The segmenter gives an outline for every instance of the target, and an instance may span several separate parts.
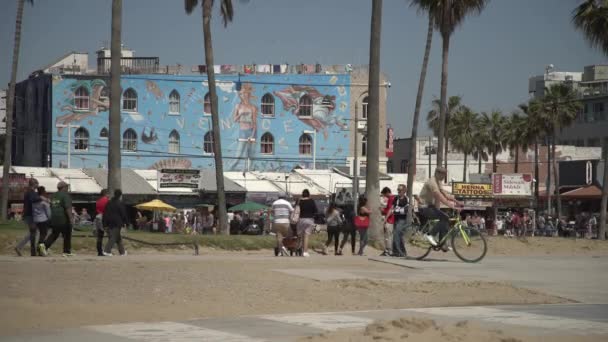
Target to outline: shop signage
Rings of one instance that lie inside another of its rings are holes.
[[[492,179],[494,197],[499,197],[503,196],[508,197],[532,197],[532,180],[533,178],[531,174],[521,174],[493,174]]]
[[[198,189],[199,185],[200,175],[200,170],[180,169],[162,169],[158,171],[158,188],[185,188]]]
[[[473,183],[469,183],[454,182],[452,185],[452,194],[456,196],[463,197],[481,198],[493,196],[492,188],[492,184]]]
[[[394,129],[389,127],[387,130],[387,136],[386,153],[386,157],[390,158],[391,157],[393,156],[394,148]]]
[[[24,199],[24,195],[27,190],[28,186],[28,179],[25,174],[19,173],[9,173],[9,201],[21,201]],[[0,191],[2,188],[2,177],[0,177]]]
[[[491,207],[493,206],[493,202],[491,200],[473,199],[466,199],[464,202],[464,209],[467,210],[482,210],[486,208]]]

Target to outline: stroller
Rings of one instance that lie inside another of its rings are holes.
[[[290,234],[282,239],[282,243],[285,248],[289,251],[290,256],[294,256],[294,253],[297,257],[302,255],[302,249],[300,245],[300,241],[297,235],[296,225],[292,224],[290,226]],[[279,255],[280,251],[278,248],[275,248],[275,256]]]

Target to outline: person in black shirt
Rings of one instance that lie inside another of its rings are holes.
[[[393,253],[392,256],[399,257],[404,257],[407,255],[403,239],[404,234],[407,226],[406,221],[409,208],[409,199],[406,194],[407,188],[403,183],[398,186],[398,196],[394,200],[393,205],[389,212],[389,213],[394,215],[394,224],[392,248]]]
[[[122,243],[121,232],[121,228],[128,223],[128,218],[125,207],[121,199],[122,195],[122,191],[120,189],[116,189],[114,193],[114,197],[108,202],[102,219],[103,221],[103,226],[108,228],[110,234],[110,238],[105,247],[103,254],[105,256],[112,256],[111,252],[114,244],[117,244],[120,255],[125,255],[127,254]]]
[[[297,229],[298,235],[302,244],[302,256],[307,257],[311,256],[307,253],[309,236],[311,234],[315,224],[314,221],[315,214],[317,214],[318,210],[315,203],[313,199],[310,198],[310,194],[308,188],[302,191],[302,196],[298,202],[299,210],[299,219],[297,225]]]
[[[36,178],[30,178],[28,182],[28,188],[24,196],[23,221],[27,224],[29,232],[17,245],[15,248],[15,252],[21,257],[21,249],[30,241],[31,256],[37,256],[36,243],[37,228],[33,218],[33,204],[44,200],[38,195],[37,189],[39,184]]]

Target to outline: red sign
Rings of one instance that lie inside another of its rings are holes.
[[[389,158],[393,156],[394,140],[394,129],[389,127],[387,130],[387,136],[386,153],[386,157],[390,157]]]
[[[25,193],[28,187],[28,180],[25,174],[15,173],[10,173],[9,176],[9,200],[14,201],[22,201]],[[0,190],[2,187],[2,179],[0,176]]]

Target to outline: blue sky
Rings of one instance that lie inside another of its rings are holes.
[[[529,76],[542,73],[546,64],[553,64],[562,71],[582,71],[584,65],[607,63],[608,59],[596,50],[591,49],[571,24],[571,12],[580,0],[492,0],[481,16],[471,17],[455,33],[452,39],[449,66],[449,94],[463,96],[463,102],[478,111],[500,109],[507,113],[528,99],[527,82]],[[246,3],[235,0],[235,19],[227,28],[223,28],[216,7],[213,25],[215,57],[216,64],[279,63],[366,64],[368,60],[371,0],[252,0]],[[111,0],[36,0],[34,7],[26,5],[18,80],[22,80],[32,71],[42,67],[71,50],[93,52],[110,39]],[[136,56],[159,56],[162,64],[202,65],[204,58],[200,11],[190,16],[185,15],[182,0],[123,0],[123,42],[136,51]],[[383,11],[381,66],[392,84],[388,97],[388,120],[399,137],[409,137],[428,20],[409,7],[407,0],[385,0]],[[0,13],[0,84],[7,85],[10,73],[16,2],[6,0]],[[441,40],[435,33],[423,105],[423,114],[429,110],[432,99],[440,94]],[[95,63],[91,54],[89,63]],[[426,132],[426,123],[420,126]]]

